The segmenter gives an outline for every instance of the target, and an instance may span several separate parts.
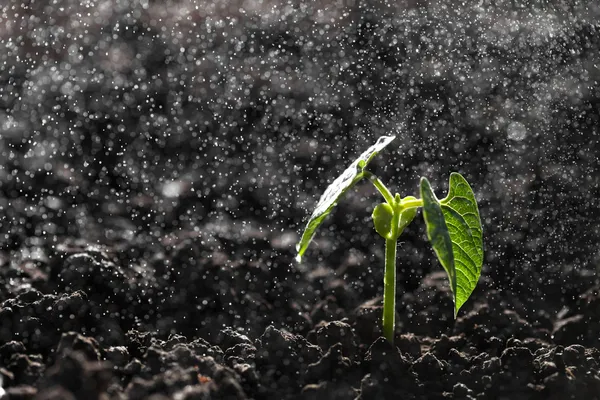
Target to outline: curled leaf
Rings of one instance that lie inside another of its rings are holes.
[[[456,280],[455,313],[457,313],[461,306],[467,301],[479,281],[483,260],[483,252],[482,229],[477,203],[473,192],[470,186],[463,176],[458,173],[452,173],[450,177],[448,195],[440,203],[452,243],[456,270]]]
[[[455,307],[454,311],[455,317],[461,307],[467,300],[476,286],[480,276],[483,259],[482,229],[477,204],[471,188],[465,179],[459,173],[452,173],[450,177],[449,190],[447,197],[439,201],[435,196],[427,179],[422,177],[421,184],[421,195],[423,202],[423,213],[427,228],[428,237],[437,256],[449,277]]]

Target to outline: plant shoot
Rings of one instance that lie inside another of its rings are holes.
[[[420,181],[420,199],[409,195],[403,198],[398,194],[393,195],[378,177],[369,172],[366,168],[371,160],[384,148],[394,140],[395,136],[383,136],[355,160],[324,192],[311,215],[297,246],[297,261],[300,262],[317,229],[343,195],[362,179],[370,181],[385,201],[374,208],[372,218],[375,230],[385,241],[385,260],[382,329],[387,340],[393,343],[395,324],[396,272],[396,253],[398,240],[403,231],[412,221],[421,207],[426,226],[427,236],[438,259],[447,274],[453,297],[455,319],[459,310],[471,295],[479,279],[483,262],[483,251],[482,230],[477,203],[471,188],[463,176],[455,172],[450,175],[448,195],[441,200],[436,197],[427,179],[423,176]]]

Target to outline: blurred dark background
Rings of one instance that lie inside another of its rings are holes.
[[[596,1],[509,1],[447,2],[403,1],[393,5],[372,1],[269,2],[265,1],[73,1],[41,2],[4,0],[0,5],[0,242],[4,261],[16,256],[33,257],[31,249],[63,242],[67,237],[100,244],[118,240],[139,240],[149,258],[153,244],[171,235],[229,227],[233,240],[258,229],[279,240],[280,251],[292,253],[295,240],[322,191],[351,160],[384,133],[399,136],[372,166],[389,186],[404,195],[416,195],[419,176],[428,176],[440,197],[444,195],[450,171],[460,171],[475,189],[482,217],[486,254],[483,273],[494,288],[514,292],[525,300],[543,296],[558,309],[595,283],[600,262],[599,189],[600,9]],[[356,251],[379,264],[381,250],[368,218],[378,196],[367,186],[361,186],[336,208],[307,254],[307,263],[325,263],[336,269],[349,250]],[[426,273],[438,267],[417,224],[407,232],[398,264],[407,266],[400,278],[408,288],[415,288]],[[231,253],[232,258],[249,255]]]

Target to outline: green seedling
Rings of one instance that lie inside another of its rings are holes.
[[[297,261],[300,262],[317,229],[343,195],[362,179],[370,181],[383,197],[385,201],[374,208],[372,218],[376,232],[385,239],[385,263],[382,325],[384,336],[393,344],[395,323],[396,273],[396,250],[399,237],[416,215],[418,209],[422,208],[428,238],[441,264],[448,276],[453,297],[455,318],[462,305],[467,301],[479,280],[483,259],[482,229],[476,199],[470,186],[462,175],[455,172],[450,175],[448,195],[441,200],[436,197],[427,179],[422,177],[420,181],[420,199],[410,196],[402,198],[399,194],[393,195],[377,176],[366,170],[369,163],[378,153],[394,140],[395,136],[382,136],[377,142],[358,157],[324,192],[310,217],[297,248]]]

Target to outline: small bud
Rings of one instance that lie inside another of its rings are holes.
[[[373,221],[375,229],[380,236],[387,239],[391,232],[393,215],[393,210],[391,206],[387,203],[382,203],[377,205],[373,211],[372,216]]]

